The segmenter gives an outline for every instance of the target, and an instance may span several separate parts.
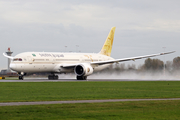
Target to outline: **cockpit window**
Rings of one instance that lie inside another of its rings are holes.
[[[13,61],[22,61],[22,59],[20,58],[17,58],[13,59]]]

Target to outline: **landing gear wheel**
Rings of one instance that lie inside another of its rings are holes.
[[[77,76],[77,80],[86,80],[87,78],[87,76]]]
[[[49,75],[48,78],[50,80],[58,80],[59,76],[58,78],[58,75]]]
[[[19,80],[23,80],[24,78],[24,76],[19,76]]]
[[[28,74],[23,72],[18,72],[19,78],[19,80],[23,80],[25,75]]]

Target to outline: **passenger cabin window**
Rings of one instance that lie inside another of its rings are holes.
[[[13,61],[22,61],[22,59],[20,58],[17,58],[13,59]]]
[[[34,61],[44,61],[44,59],[34,59]]]

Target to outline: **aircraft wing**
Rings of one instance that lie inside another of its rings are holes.
[[[173,53],[176,51],[171,51],[173,52],[169,52],[154,54],[141,56],[126,58],[120,59],[110,60],[104,61],[90,62],[90,65],[100,65],[109,64],[121,62],[128,61],[134,61],[138,59],[140,59],[152,57],[164,55]],[[78,64],[63,64],[62,67],[67,68],[72,68],[81,63],[76,63]]]
[[[99,65],[108,64],[121,62],[128,61],[134,61],[138,59],[149,58],[150,57],[161,56],[162,55],[174,53],[176,51],[171,51],[173,52],[168,52],[164,53],[154,54],[142,56],[133,57],[129,58],[118,59],[105,61],[92,62],[89,64],[94,65]]]
[[[79,63],[77,64],[65,64],[61,65],[61,67],[66,68],[73,68],[79,64],[81,64]]]
[[[4,56],[8,58],[13,59],[14,57],[9,56],[5,53],[3,53]]]

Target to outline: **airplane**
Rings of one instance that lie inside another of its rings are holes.
[[[11,59],[10,68],[12,70],[17,72],[19,76],[19,80],[23,80],[25,75],[28,73],[46,72],[51,73],[48,77],[49,80],[54,80],[59,79],[57,74],[64,73],[75,73],[77,81],[78,80],[86,80],[88,76],[94,73],[95,72],[100,71],[106,68],[112,64],[127,61],[134,61],[138,59],[153,57],[168,54],[173,53],[176,51],[162,53],[147,55],[134,57],[118,59],[115,59],[111,57],[111,52],[114,38],[115,28],[117,27],[112,27],[104,44],[100,52],[98,53],[76,53],[56,52],[27,52],[21,53],[17,55],[14,57],[9,56],[5,53],[3,53],[4,56],[10,59]]]

